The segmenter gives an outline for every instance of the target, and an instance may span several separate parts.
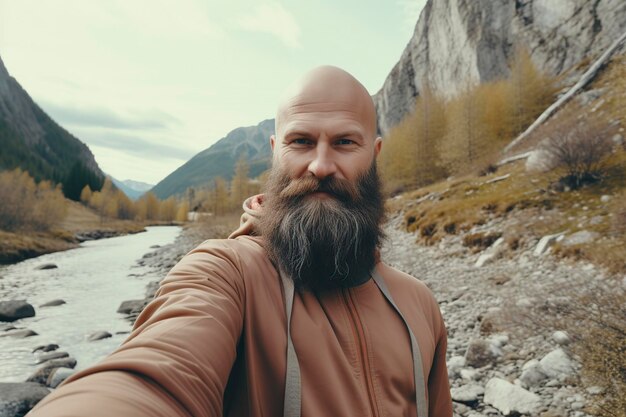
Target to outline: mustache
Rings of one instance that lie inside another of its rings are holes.
[[[283,189],[280,193],[281,199],[297,199],[316,192],[324,192],[334,196],[341,200],[348,201],[357,201],[360,197],[359,190],[354,184],[347,180],[333,177],[328,177],[321,179],[311,176],[291,180]]]

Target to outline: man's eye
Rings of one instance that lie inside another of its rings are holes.
[[[338,145],[350,145],[354,143],[355,142],[349,139],[340,139],[336,141],[337,146]]]
[[[291,141],[292,144],[301,145],[309,145],[313,142],[309,139],[303,138],[297,138]]]

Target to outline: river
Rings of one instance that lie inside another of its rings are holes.
[[[36,346],[55,343],[60,346],[59,351],[64,351],[77,360],[76,369],[81,369],[92,364],[111,352],[126,338],[131,326],[124,316],[115,312],[123,300],[144,298],[147,283],[164,278],[153,274],[150,268],[139,266],[136,262],[155,245],[171,244],[182,229],[174,226],[147,227],[147,232],[137,234],[85,242],[75,249],[41,256],[12,265],[0,267],[0,300],[15,300],[24,299],[35,307],[37,316],[18,320],[12,323],[16,328],[25,328],[35,331],[39,335],[20,339],[9,337],[0,337],[0,382],[24,382],[37,368],[32,351]],[[87,341],[88,335],[101,330],[111,333],[113,337],[97,341]],[[63,299],[67,304],[53,307],[37,307],[54,299]],[[57,269],[39,270],[35,268],[46,263],[57,264]]]

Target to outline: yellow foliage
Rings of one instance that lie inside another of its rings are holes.
[[[26,171],[18,169],[11,171],[7,171],[0,173],[0,222],[0,229],[9,231],[24,230],[46,231],[63,220],[67,211],[67,206],[60,187],[54,187],[49,181],[42,181],[38,185]]]

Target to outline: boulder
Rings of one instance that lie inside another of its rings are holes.
[[[19,417],[23,416],[35,406],[41,400],[50,393],[50,390],[40,384],[28,382],[26,383],[0,383],[0,417]]]
[[[12,300],[8,301],[0,301],[0,321],[11,322],[22,318],[33,317],[35,316],[35,310],[33,306],[24,300]]]
[[[40,364],[51,360],[65,358],[70,356],[67,352],[57,351],[52,351],[54,352],[46,353],[37,356],[37,360],[36,364]]]
[[[45,362],[42,365],[39,369],[59,368],[63,367],[64,368],[69,368],[73,369],[77,363],[76,359],[69,357],[65,357],[67,358],[56,359]]]
[[[51,388],[55,388],[57,386],[66,378],[74,372],[73,367],[49,366],[43,366],[38,369],[30,376],[28,378],[26,382],[33,382],[47,386]]]
[[[107,338],[112,337],[112,334],[108,332],[104,331],[99,331],[91,334],[87,337],[88,342],[89,341],[94,341],[101,340]]]
[[[555,167],[556,163],[553,156],[546,151],[540,147],[539,149],[531,151],[530,152],[526,160],[525,167],[527,172],[545,172],[549,171]]]
[[[559,234],[547,235],[541,238],[534,251],[534,255],[537,256],[543,255],[552,245],[563,238],[563,233],[557,233]]]
[[[581,230],[570,235],[564,238],[561,244],[565,246],[570,246],[583,244],[587,244],[595,241],[600,237],[600,233],[585,230]]]
[[[480,331],[481,335],[488,335],[494,333],[499,332],[503,330],[502,321],[502,313],[498,310],[485,313],[482,317],[480,324]]]
[[[492,343],[486,340],[480,339],[475,339],[470,342],[465,355],[466,365],[471,367],[478,368],[494,363],[502,355],[502,351]]]
[[[55,350],[59,348],[59,345],[55,344],[50,344],[46,345],[41,345],[36,347],[32,352],[34,353],[39,351],[46,352],[50,352]]]
[[[548,378],[538,360],[534,359],[524,364],[522,368],[522,373],[519,379],[526,387],[534,387],[538,386]]]
[[[24,338],[38,335],[38,333],[28,329],[18,329],[14,330],[8,331],[3,334],[0,334],[0,337],[7,337]]]
[[[553,378],[562,379],[573,374],[575,370],[574,364],[564,350],[559,348],[549,353],[540,360],[540,363],[543,371],[548,377]]]
[[[60,299],[57,299],[50,301],[43,304],[38,307],[46,307],[57,306],[62,305],[67,303],[64,300]]]
[[[122,302],[117,310],[118,313],[125,314],[130,314],[133,310],[142,309],[145,303],[145,300],[141,299],[142,300],[130,300],[124,301]]]
[[[451,375],[457,374],[460,370],[460,369],[464,367],[466,362],[465,357],[461,356],[452,356],[447,362],[448,373]]]
[[[491,378],[485,386],[484,402],[492,406],[505,415],[528,414],[533,415],[537,415],[538,411],[541,406],[541,400],[539,396],[526,390],[503,379],[497,378]]]
[[[477,403],[480,395],[481,397],[484,393],[484,387],[477,385],[474,384],[470,385],[466,385],[456,388],[451,388],[451,395],[453,401],[469,405],[473,405]]]
[[[563,346],[568,345],[571,341],[570,337],[569,336],[566,332],[562,331],[556,331],[552,334],[552,338],[558,345]]]
[[[45,263],[47,264],[43,264],[36,267],[35,270],[44,270],[55,269],[59,267],[56,264],[52,263]]]

